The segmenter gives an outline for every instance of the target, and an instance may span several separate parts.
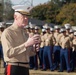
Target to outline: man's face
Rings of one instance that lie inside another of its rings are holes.
[[[1,29],[0,27],[0,31],[3,32],[4,30],[3,26]]]
[[[63,35],[66,35],[66,31],[65,32],[64,30]]]
[[[35,29],[35,32],[39,32],[39,29]]]
[[[27,25],[28,23],[28,17],[26,15],[22,15],[20,21],[21,22],[23,27]]]
[[[50,28],[46,29],[46,32],[50,33],[50,29],[48,29]]]
[[[33,28],[29,30],[32,32],[35,32],[34,28]]]
[[[76,39],[76,35],[74,35],[74,39]]]
[[[54,31],[59,32],[60,29],[57,29]]]
[[[27,25],[28,23],[28,16],[20,14],[17,16],[17,18],[18,26],[23,27]]]
[[[66,29],[66,32],[69,33],[70,29]]]

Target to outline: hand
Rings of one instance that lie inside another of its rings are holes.
[[[25,47],[28,47],[38,43],[40,43],[40,35],[37,34],[33,36],[28,38],[28,39],[25,43]]]
[[[38,52],[40,47],[40,46],[39,42],[38,44],[34,44],[33,46],[33,50],[36,52]]]
[[[40,47],[40,44],[36,44],[35,47],[36,52],[38,52]]]

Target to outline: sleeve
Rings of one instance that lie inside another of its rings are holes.
[[[1,39],[3,50],[4,55],[5,55],[10,58],[13,58],[11,57],[16,56],[24,52],[25,50],[26,52],[26,49],[24,43],[20,45],[15,47],[13,43],[15,41],[11,38],[13,37],[11,36],[9,31],[5,31],[5,33],[4,31],[1,37]]]
[[[52,37],[53,39],[53,45],[57,44],[56,43],[56,40],[54,36]]]
[[[63,41],[62,36],[59,41],[59,45],[62,46],[62,39]]]
[[[73,42],[74,41],[70,40],[70,45],[71,49],[73,45]]]
[[[75,51],[76,49],[76,44],[74,39],[73,38],[72,45],[72,51]]]
[[[36,55],[36,51],[35,53],[34,48],[31,48],[30,52],[29,53],[30,57]]]

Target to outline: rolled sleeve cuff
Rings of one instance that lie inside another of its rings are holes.
[[[23,45],[18,46],[20,50],[19,52],[21,53],[27,50],[25,46],[25,44],[21,44]]]

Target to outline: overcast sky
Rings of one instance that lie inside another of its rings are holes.
[[[32,2],[33,1],[33,6],[37,5],[41,3],[42,4],[48,2],[46,1],[50,1],[48,0],[11,0],[13,4],[23,4],[25,1],[25,4],[30,5]]]

